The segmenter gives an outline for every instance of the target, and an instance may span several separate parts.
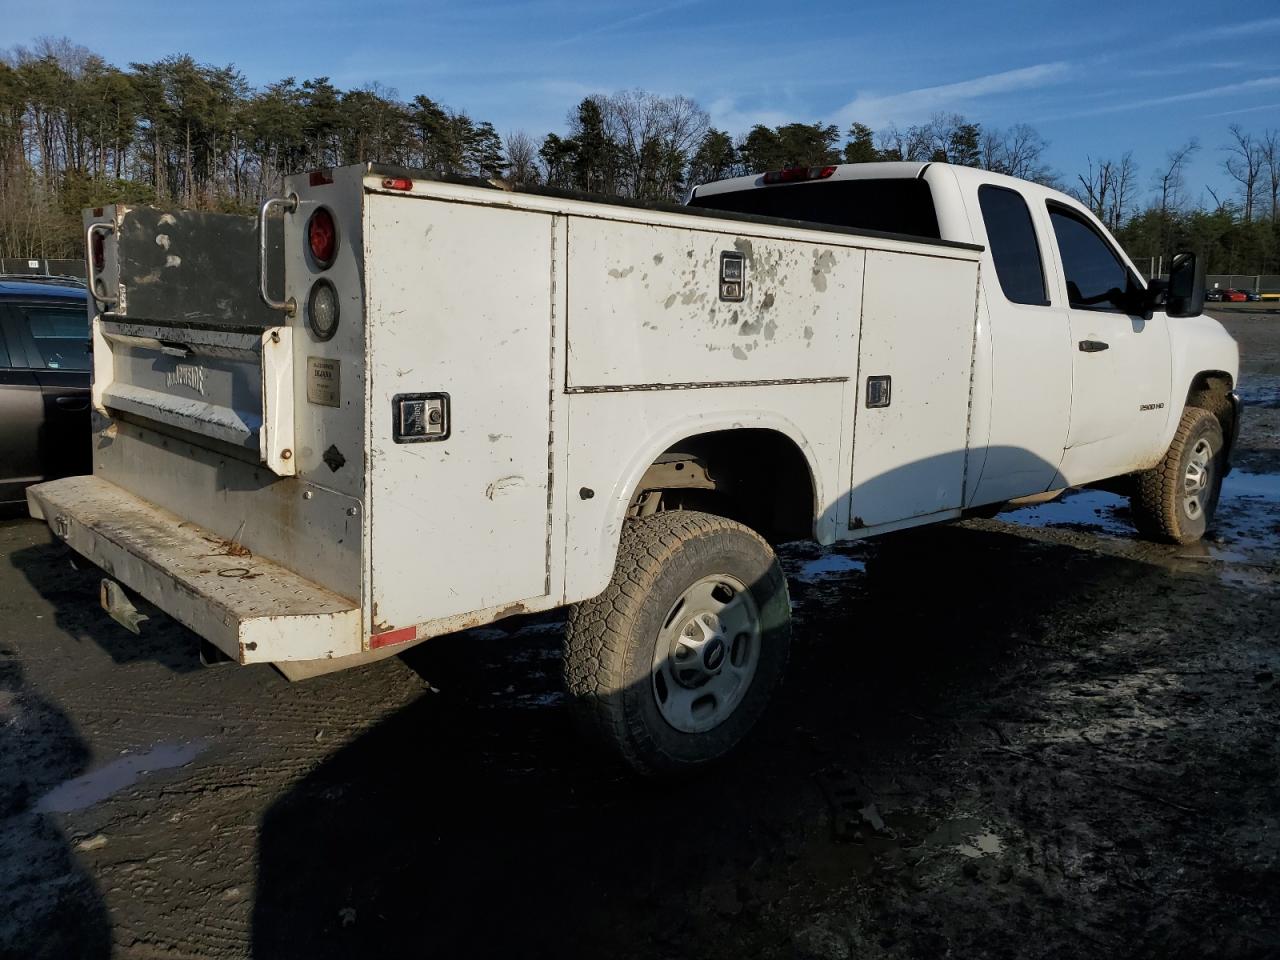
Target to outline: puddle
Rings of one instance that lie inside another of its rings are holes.
[[[1128,517],[1128,504],[1126,499],[1113,494],[1095,490],[1079,490],[1069,492],[1056,501],[1025,507],[1000,515],[1001,520],[1029,527],[1085,527],[1119,537],[1133,537],[1133,529]]]
[[[127,754],[82,776],[64,782],[46,793],[35,806],[36,811],[66,813],[81,810],[103,801],[115,793],[132,785],[149,773],[160,770],[186,766],[209,745],[203,739],[186,743],[159,743],[143,753]]]
[[[1280,555],[1280,518],[1272,509],[1280,506],[1280,475],[1251,473],[1235,470],[1224,481],[1218,512],[1210,540],[1205,543],[1201,553],[1182,551],[1186,559],[1210,559],[1225,563],[1255,562],[1258,552]],[[1030,527],[1072,527],[1086,529],[1111,537],[1132,539],[1136,536],[1130,522],[1127,499],[1116,495],[1096,490],[1070,491],[1057,501],[1023,508],[1001,515],[1003,521]]]
[[[952,848],[956,853],[968,858],[978,858],[998,855],[1004,851],[1004,841],[993,832],[987,831],[972,836],[964,843],[957,845]]]
[[[1223,482],[1222,501],[1238,498],[1247,499],[1258,499],[1280,503],[1280,474],[1255,474],[1236,469],[1231,472]]]
[[[1274,409],[1280,409],[1280,377],[1272,376],[1251,376],[1238,384],[1238,391],[1243,405],[1247,406]]]
[[[865,571],[865,560],[851,557],[843,554],[831,552],[809,561],[805,562],[792,572],[791,576],[795,579],[803,581],[813,581]]]

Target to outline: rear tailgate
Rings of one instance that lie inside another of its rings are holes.
[[[94,292],[106,309],[94,322],[94,405],[98,410],[158,424],[206,439],[232,455],[263,464],[280,477],[296,473],[293,455],[292,330],[284,314],[269,309],[258,295],[258,233],[252,218],[194,211],[162,212],[153,208],[107,207],[89,221],[110,236],[103,244],[102,268],[94,273]],[[278,219],[268,245],[269,261],[281,262]]]

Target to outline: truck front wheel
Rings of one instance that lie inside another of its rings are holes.
[[[1135,526],[1144,538],[1170,543],[1187,544],[1202,538],[1212,520],[1218,502],[1222,480],[1223,433],[1218,419],[1208,410],[1190,407],[1185,409],[1171,445],[1161,463],[1137,476],[1131,497],[1131,507]]]
[[[716,759],[735,747],[759,720],[784,669],[790,642],[790,606],[785,577],[771,547],[749,528],[720,516],[678,509],[630,521],[623,532],[613,579],[601,596],[574,605],[567,626],[564,667],[567,690],[588,730],[637,773],[650,774],[687,768]]]

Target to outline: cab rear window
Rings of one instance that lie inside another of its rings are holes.
[[[751,188],[743,190],[692,197],[689,206],[762,216],[804,221],[842,227],[908,235],[932,239],[941,239],[930,188],[926,181],[914,178],[832,180]]]

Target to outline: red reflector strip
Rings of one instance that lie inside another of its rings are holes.
[[[309,176],[309,184],[313,187],[323,185],[328,185],[334,182],[330,172],[326,170],[321,170],[317,171],[312,171]]]
[[[413,181],[408,178],[399,177],[395,178],[387,178],[383,179],[382,184],[383,188],[395,190],[407,191],[413,189]]]
[[[406,642],[416,638],[416,627],[407,627],[372,635],[370,639],[370,648],[376,648]]]

